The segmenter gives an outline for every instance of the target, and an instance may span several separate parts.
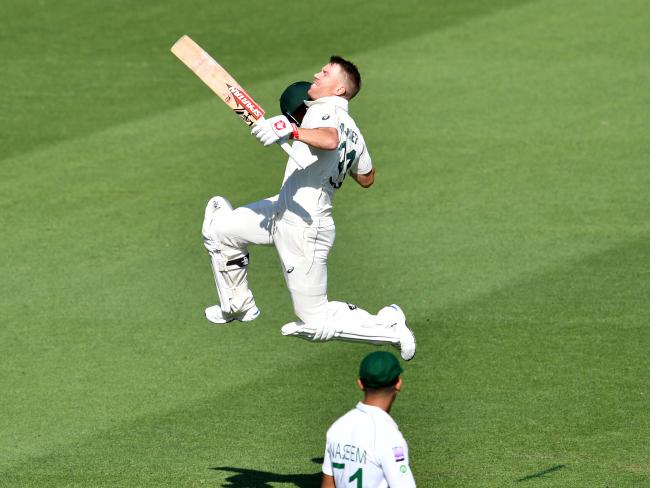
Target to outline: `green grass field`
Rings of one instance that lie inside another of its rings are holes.
[[[278,148],[264,149],[210,91],[168,51],[175,40],[186,32],[206,48],[274,115],[279,94],[292,81],[308,79],[335,53],[351,58],[363,72],[364,88],[350,107],[369,145],[377,171],[376,185],[365,191],[347,180],[336,201],[337,241],[330,258],[329,298],[350,301],[373,312],[394,301],[402,306],[418,339],[418,356],[405,366],[404,388],[392,411],[409,444],[418,487],[560,487],[613,488],[650,486],[650,219],[650,63],[650,9],[644,0],[496,0],[273,2],[3,0],[0,98],[0,487],[317,487],[326,428],[361,398],[355,384],[358,361],[374,346],[336,342],[316,344],[280,336],[279,328],[294,317],[274,249],[251,248],[250,282],[263,314],[254,324],[218,327],[203,319],[203,309],[217,300],[200,232],[205,202],[220,193],[238,206],[276,193],[283,177],[285,156]]]

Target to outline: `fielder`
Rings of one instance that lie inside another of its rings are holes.
[[[348,112],[348,103],[359,91],[361,84],[360,74],[353,63],[334,55],[327,64],[315,75],[312,83],[298,82],[287,88],[281,98],[282,115],[259,122],[251,132],[265,146],[293,139],[294,151],[306,161],[315,161],[301,169],[292,159],[288,160],[282,186],[278,195],[234,209],[225,198],[218,196],[211,199],[206,208],[203,226],[204,245],[209,253],[220,304],[206,308],[205,314],[209,321],[220,324],[236,320],[247,322],[256,319],[260,313],[246,279],[249,260],[248,245],[275,245],[298,320],[282,327],[281,333],[319,342],[334,339],[392,345],[400,350],[402,358],[409,361],[415,354],[416,345],[413,333],[407,326],[404,314],[397,304],[382,308],[375,316],[345,302],[327,301],[327,257],[336,237],[332,211],[333,197],[348,175],[365,189],[374,183],[375,171],[362,134]]]
[[[365,356],[360,365],[358,385],[364,392],[364,398],[356,407],[340,418],[330,427],[327,433],[324,460],[322,468],[323,476],[321,488],[412,488],[416,486],[409,464],[408,446],[397,425],[389,414],[392,405],[402,385],[401,372],[403,371],[396,357],[386,351],[378,351]]]

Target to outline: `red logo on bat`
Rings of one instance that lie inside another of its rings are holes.
[[[239,104],[244,108],[256,119],[261,118],[264,114],[263,109],[258,105],[255,102],[244,90],[234,86],[228,85],[228,91],[237,99]]]

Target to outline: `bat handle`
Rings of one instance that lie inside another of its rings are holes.
[[[296,153],[292,146],[287,142],[285,142],[280,145],[283,150],[287,153],[300,169],[304,169],[308,165],[314,162],[317,158],[313,157],[308,161],[301,161],[301,159]]]
[[[309,161],[301,161],[301,159],[295,152],[292,146],[287,142],[285,142],[279,145],[286,153],[295,163],[300,169],[304,169],[308,165],[314,162],[317,158],[313,156]],[[256,124],[262,121],[266,120],[264,116],[262,116],[255,122]]]

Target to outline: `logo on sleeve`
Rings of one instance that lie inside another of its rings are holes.
[[[400,462],[404,461],[405,457],[404,453],[404,449],[401,445],[397,447],[393,447],[392,449],[395,461],[396,462]]]
[[[329,116],[331,115],[327,114],[323,116],[322,119],[323,120],[327,120],[331,117]]]

